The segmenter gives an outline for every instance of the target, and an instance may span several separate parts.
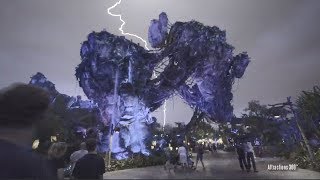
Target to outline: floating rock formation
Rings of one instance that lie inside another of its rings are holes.
[[[210,27],[195,21],[185,22],[176,22],[168,29],[168,19],[166,13],[161,13],[158,20],[152,20],[149,30],[149,40],[152,47],[157,48],[157,51],[149,51],[121,36],[116,36],[105,31],[99,32],[93,32],[88,35],[87,41],[83,42],[80,53],[82,61],[76,69],[76,76],[86,95],[98,105],[101,115],[101,119],[105,126],[110,128],[109,135],[117,127],[120,131],[115,143],[111,148],[118,158],[126,158],[129,153],[149,153],[144,143],[149,134],[148,127],[154,121],[149,113],[159,108],[171,95],[179,94],[187,104],[204,112],[206,116],[217,121],[230,121],[233,115],[232,100],[232,86],[234,79],[242,77],[249,62],[249,56],[245,53],[234,55],[232,46],[226,42],[226,32],[221,30],[217,26]],[[108,151],[107,142],[104,151]]]

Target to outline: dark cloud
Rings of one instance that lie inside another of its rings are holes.
[[[207,25],[215,25],[227,30],[228,41],[235,46],[236,52],[247,51],[252,58],[252,62],[249,66],[243,79],[235,82],[234,89],[234,97],[235,113],[239,114],[251,99],[257,99],[265,103],[271,103],[284,100],[288,95],[295,96],[302,90],[311,89],[313,85],[320,84],[319,74],[320,63],[319,59],[320,51],[320,25],[317,20],[320,15],[320,0],[270,0],[266,1],[248,0],[199,0],[195,1],[179,0],[123,0],[121,5],[113,9],[114,13],[121,13],[127,22],[124,28],[126,32],[135,33],[147,39],[147,31],[150,20],[157,17],[163,11],[167,12],[170,22],[181,21],[197,20]],[[27,82],[32,74],[38,71],[43,72],[49,79],[55,83],[59,91],[72,95],[83,92],[76,85],[74,74],[74,69],[80,61],[79,52],[80,44],[92,30],[98,31],[105,29],[115,34],[119,35],[118,27],[122,24],[118,19],[107,15],[107,8],[117,1],[99,0],[92,1],[84,0],[57,0],[53,1],[47,0],[0,0],[0,22],[1,26],[0,39],[0,88],[8,85],[13,82]],[[192,114],[192,110],[177,97],[173,100],[169,100],[167,104],[167,118],[168,122],[181,121],[188,122]],[[155,113],[159,120],[163,119],[162,108]],[[140,42],[134,38],[134,42]]]

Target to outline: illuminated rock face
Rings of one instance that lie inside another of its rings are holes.
[[[145,146],[145,140],[149,134],[147,126],[154,122],[153,121],[149,110],[142,101],[141,102],[137,96],[124,95],[120,103],[121,115],[119,122],[120,126],[123,127],[120,131],[121,138],[125,139],[124,140],[125,148],[130,146],[130,150],[134,153],[140,152],[147,155],[149,154]]]
[[[56,90],[55,85],[55,84],[48,80],[45,76],[45,75],[39,72],[32,76],[30,81],[29,84],[39,87],[45,90],[49,93],[51,100],[52,103],[54,103],[57,97],[60,96],[64,99],[67,104],[67,108],[70,109],[83,109],[92,110],[97,107],[95,106],[97,105],[92,102],[87,100],[83,100],[82,101],[81,96],[73,97],[63,94],[60,93]]]
[[[126,158],[128,154],[133,153],[150,154],[145,146],[145,141],[149,135],[148,128],[152,121],[150,113],[158,108],[171,96],[177,93],[193,108],[197,108],[206,114],[206,116],[217,121],[229,121],[233,115],[232,100],[232,86],[234,79],[242,77],[249,62],[249,56],[245,53],[233,56],[233,47],[226,42],[226,33],[215,26],[209,27],[195,21],[185,22],[177,22],[168,29],[168,19],[165,13],[161,13],[158,20],[152,20],[149,30],[149,40],[152,47],[159,48],[159,50],[151,52],[121,36],[116,36],[105,31],[97,33],[93,32],[88,35],[87,41],[83,42],[80,53],[82,61],[76,69],[76,76],[85,93],[100,108],[101,120],[108,129],[120,128],[119,134],[114,135],[112,150],[117,158]],[[108,138],[109,131],[102,134],[103,147],[99,147],[101,151],[108,151]],[[151,76],[156,73],[156,77]]]
[[[149,30],[148,38],[150,43],[153,48],[158,48],[165,43],[166,37],[167,36],[168,20],[167,16],[165,13],[161,13],[159,16],[159,20],[156,19],[152,20],[150,25]]]
[[[88,98],[97,103],[100,110],[101,118],[102,123],[111,129],[116,128],[120,129],[119,135],[114,134],[112,144],[112,150],[118,158],[125,158],[130,153],[139,153],[147,154],[149,153],[145,146],[145,141],[148,135],[148,125],[152,123],[149,108],[145,103],[144,96],[146,89],[144,88],[151,77],[153,68],[156,62],[156,56],[148,53],[145,49],[129,41],[122,37],[115,36],[105,31],[98,33],[89,33],[88,40],[84,42],[81,49],[82,62],[77,69],[76,77],[80,79],[80,84]],[[108,135],[110,131],[101,133],[101,139],[105,142],[99,149],[105,152],[109,150]]]

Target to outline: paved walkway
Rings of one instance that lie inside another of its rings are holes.
[[[170,173],[164,170],[163,166],[157,166],[142,168],[130,169],[110,172],[104,173],[104,179],[226,179],[278,179],[320,179],[320,173],[313,171],[299,168],[295,171],[269,171],[267,168],[268,164],[278,165],[280,164],[287,165],[291,162],[284,161],[278,158],[257,158],[256,161],[259,172],[255,173],[251,171],[250,173],[244,172],[241,171],[237,158],[234,153],[228,153],[220,151],[213,155],[206,153],[204,157],[205,161],[204,162],[206,168],[207,169],[203,170],[200,163],[197,170],[188,172],[180,169]]]

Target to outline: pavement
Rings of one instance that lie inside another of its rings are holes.
[[[198,168],[195,170],[183,170],[179,167],[175,172],[166,170],[165,171],[163,166],[156,166],[141,168],[129,169],[110,172],[106,172],[104,175],[104,179],[320,179],[320,172],[305,169],[301,169],[298,167],[294,170],[290,170],[274,171],[268,170],[268,164],[277,165],[288,165],[294,163],[278,158],[256,158],[256,162],[257,168],[259,172],[242,172],[240,168],[238,160],[236,154],[231,152],[218,151],[218,152],[212,154],[207,151],[204,156],[205,171],[202,167],[200,161],[198,164]],[[195,157],[193,159],[195,162]]]

